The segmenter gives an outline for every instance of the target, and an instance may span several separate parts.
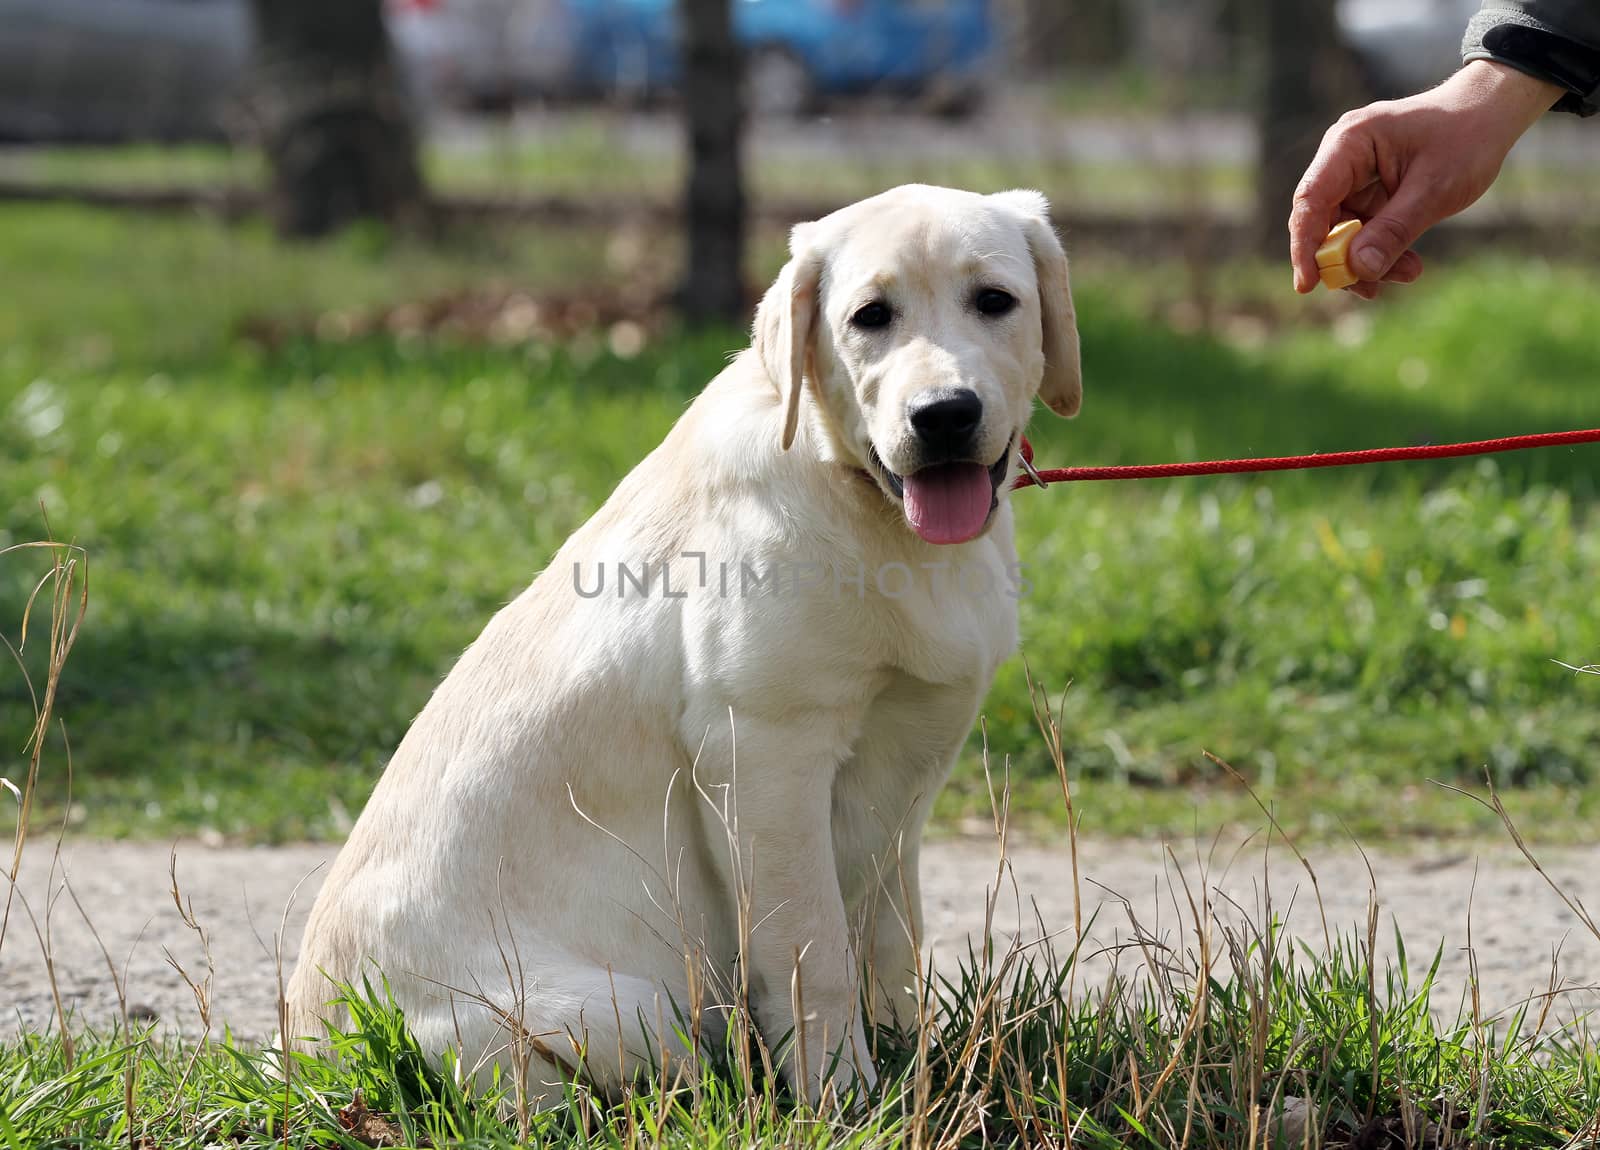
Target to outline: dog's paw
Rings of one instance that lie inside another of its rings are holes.
[[[826,1040],[813,1019],[808,1025],[809,1039],[804,1049],[805,1069],[799,1068],[801,1048],[792,1042],[787,1049],[782,1071],[785,1080],[797,1097],[803,1095],[814,1109],[830,1110],[847,1105],[853,1100],[857,1103],[877,1089],[878,1077],[860,1019],[855,1019],[850,1041],[834,1044],[829,1036]]]

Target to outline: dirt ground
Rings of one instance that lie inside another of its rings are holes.
[[[1506,849],[1430,848],[1370,856],[1380,908],[1379,951],[1392,956],[1395,922],[1401,924],[1414,969],[1424,968],[1438,946],[1445,948],[1434,1008],[1453,1017],[1468,981],[1468,912],[1486,1009],[1501,1010],[1547,988],[1554,953],[1566,983],[1586,988],[1562,999],[1561,1017],[1600,1006],[1600,942],[1588,934],[1528,863]],[[1242,909],[1258,920],[1265,897],[1297,936],[1320,948],[1323,928],[1307,873],[1285,849],[1211,852],[1192,843],[1161,844],[1087,841],[1080,845],[1082,913],[1090,928],[1084,971],[1089,985],[1103,979],[1120,944],[1131,940],[1130,915],[1172,947],[1192,947],[1195,936],[1176,911],[1205,891],[1223,922],[1236,921]],[[177,853],[179,882],[198,922],[209,931],[215,967],[214,1021],[244,1039],[263,1039],[274,1030],[276,984],[275,940],[281,936],[284,977],[292,967],[303,922],[336,847],[320,845],[254,849],[181,844]],[[70,884],[126,983],[131,1013],[191,1036],[200,1028],[192,994],[168,957],[199,977],[206,968],[198,938],[182,921],[170,893],[168,845],[69,841],[61,859]],[[0,1036],[51,1024],[53,1009],[40,941],[50,889],[56,892],[49,918],[49,939],[63,1001],[81,1025],[105,1025],[118,1014],[117,997],[105,958],[59,879],[50,884],[50,846],[33,844],[25,857],[19,892],[0,954]],[[942,969],[981,936],[999,867],[993,842],[957,839],[933,842],[923,852],[927,943]],[[1063,845],[1014,845],[992,920],[997,937],[1035,939],[1043,922],[1060,953],[1070,949],[1074,915],[1071,859]],[[1310,852],[1329,926],[1344,935],[1363,928],[1372,885],[1361,853],[1345,848]],[[1551,854],[1542,859],[1550,876],[1591,907],[1600,904],[1600,847]],[[1134,951],[1120,958],[1125,975],[1140,964]]]

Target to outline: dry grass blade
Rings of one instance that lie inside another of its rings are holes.
[[[182,924],[197,935],[205,965],[205,975],[197,981],[172,953],[169,948],[163,947],[164,958],[191,991],[201,1023],[201,1033],[186,1063],[182,1077],[172,1095],[177,1105],[181,1106],[185,1095],[184,1090],[207,1048],[213,1028],[212,1010],[215,963],[208,930],[200,924],[193,909],[192,901],[183,897],[177,875],[177,847],[174,843],[169,856],[170,893]]]
[[[49,924],[57,891],[47,891],[44,923],[40,922],[25,895],[17,894],[17,901],[33,930],[44,962],[47,981],[63,1047],[65,1068],[70,1072],[75,1062],[75,1044],[60,992],[56,968],[56,957],[49,929]]]
[[[1205,758],[1225,771],[1244,788],[1268,820],[1273,829],[1288,847],[1309,877],[1320,915],[1325,947],[1330,953],[1333,949],[1333,937],[1328,923],[1317,875],[1309,860],[1300,850],[1279,822],[1271,808],[1262,800],[1248,780],[1230,764],[1208,751],[1203,751]]]
[[[208,932],[199,922],[193,909],[192,901],[185,898],[181,891],[177,875],[177,848],[175,843],[169,857],[170,894],[183,925],[195,933],[202,948],[206,969],[204,977],[198,983],[169,950],[164,948],[164,955],[168,963],[180,976],[193,995],[203,1028],[201,1046],[212,1031],[212,990],[215,974],[215,966]]]
[[[138,1141],[133,1120],[135,1091],[139,1068],[139,1049],[142,1043],[134,1043],[130,1024],[127,987],[129,966],[149,926],[148,920],[144,923],[130,945],[120,973],[110,952],[68,878],[64,877],[63,885],[95,943],[105,963],[117,998],[122,1038],[130,1044],[125,1056],[124,1079],[124,1111],[127,1117],[127,1129],[130,1150],[138,1150]]]
[[[28,550],[47,550],[53,565],[37,584],[24,609],[19,643],[11,649],[21,668],[34,706],[34,725],[26,746],[30,755],[22,787],[8,780],[7,787],[17,798],[19,807],[11,862],[6,872],[9,882],[4,907],[0,914],[0,951],[3,951],[17,880],[27,839],[41,762],[61,676],[87,609],[88,583],[87,553],[74,545],[43,541],[13,545],[0,550],[0,557]],[[34,601],[47,583],[52,587],[44,693],[37,692],[22,663]]]
[[[1485,779],[1488,794],[1488,799],[1461,788],[1435,780],[1435,785],[1466,797],[1492,811],[1496,814],[1520,854],[1596,941],[1600,943],[1600,926],[1579,898],[1571,894],[1552,878],[1528,845],[1520,830],[1504,805],[1491,775],[1486,770]]]

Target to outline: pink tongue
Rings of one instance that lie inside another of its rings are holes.
[[[986,525],[993,502],[993,489],[987,469],[977,463],[957,463],[926,468],[904,479],[904,502],[907,519],[921,538],[930,543],[944,545],[964,543],[978,536]]]

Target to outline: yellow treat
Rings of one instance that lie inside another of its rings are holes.
[[[1353,219],[1338,224],[1329,234],[1323,245],[1318,250],[1315,256],[1322,282],[1332,290],[1341,289],[1359,282],[1360,277],[1354,274],[1349,265],[1348,259],[1351,243],[1362,227],[1361,221]]]

